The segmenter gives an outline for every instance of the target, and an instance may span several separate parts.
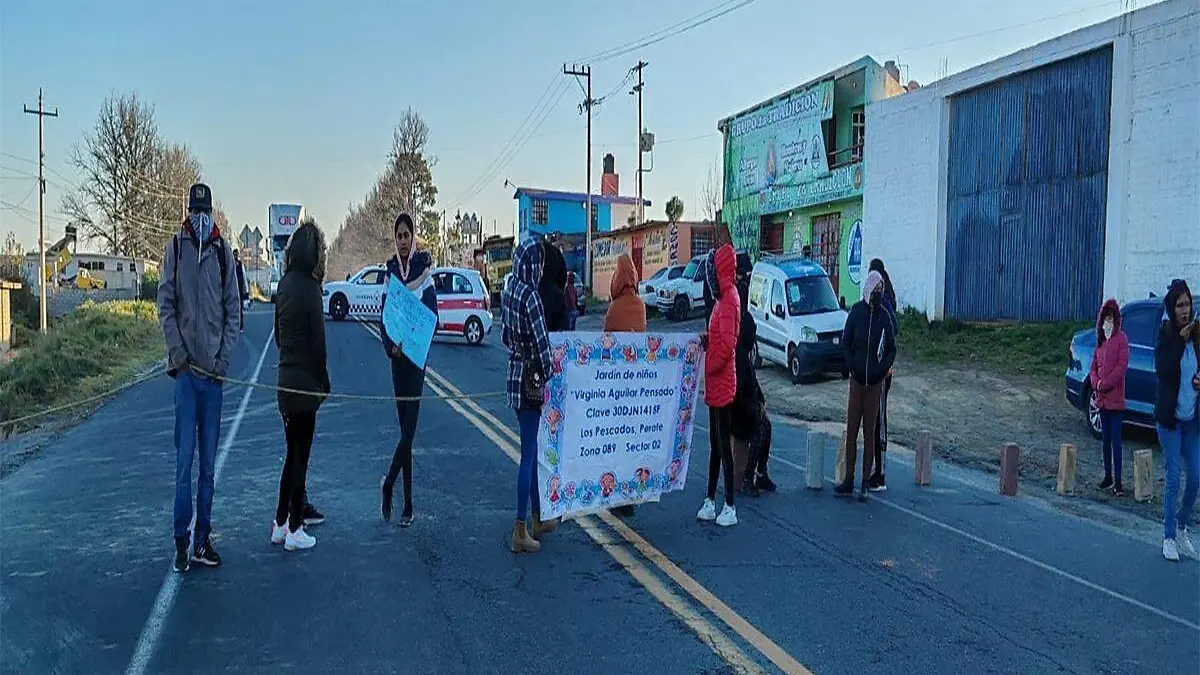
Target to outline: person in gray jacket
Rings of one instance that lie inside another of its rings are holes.
[[[158,310],[167,348],[167,374],[175,379],[175,425],[176,465],[174,506],[175,572],[185,572],[189,567],[188,546],[192,544],[191,561],[208,566],[218,566],[222,561],[209,540],[216,460],[223,395],[221,379],[228,373],[232,354],[240,334],[240,293],[232,255],[213,219],[213,199],[208,185],[196,184],[189,189],[188,216],[179,232],[166,244],[158,293]],[[189,531],[192,519],[191,470],[194,455],[200,455],[194,539]]]

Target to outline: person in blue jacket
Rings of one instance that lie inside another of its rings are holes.
[[[403,473],[404,505],[399,524],[405,528],[413,522],[412,485],[412,448],[418,420],[425,376],[424,368],[416,366],[402,351],[401,345],[390,335],[383,324],[381,334],[385,351],[390,360],[393,388],[400,427],[400,436],[387,474],[381,482],[381,512],[384,520],[391,520],[393,491],[397,477]],[[385,287],[393,276],[419,297],[424,305],[437,315],[437,299],[431,276],[433,261],[429,252],[417,248],[414,221],[408,213],[402,212],[396,218],[393,225],[395,254],[387,263],[387,277]],[[387,299],[385,292],[380,306],[386,306]]]

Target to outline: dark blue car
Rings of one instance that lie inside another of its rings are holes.
[[[1128,337],[1130,353],[1126,377],[1126,404],[1125,423],[1154,428],[1153,414],[1157,383],[1154,362],[1154,343],[1165,313],[1161,298],[1152,298],[1130,302],[1121,308],[1122,328]],[[1066,396],[1069,402],[1085,414],[1087,425],[1097,439],[1101,436],[1100,416],[1088,378],[1097,340],[1096,331],[1094,327],[1075,334],[1071,340],[1069,363],[1065,378]]]

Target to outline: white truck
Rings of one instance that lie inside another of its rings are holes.
[[[298,204],[271,204],[268,208],[268,225],[271,251],[273,255],[273,268],[268,292],[272,302],[274,302],[279,281],[283,274],[283,253],[289,238],[305,215],[305,207]]]

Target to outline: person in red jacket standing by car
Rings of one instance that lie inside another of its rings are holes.
[[[1089,378],[1100,413],[1102,436],[1102,450],[1105,472],[1104,480],[1098,486],[1100,490],[1112,490],[1117,497],[1124,494],[1122,479],[1122,434],[1123,414],[1126,407],[1125,382],[1130,351],[1127,335],[1123,332],[1120,308],[1115,299],[1110,298],[1104,302],[1097,318],[1097,345],[1091,365]]]
[[[697,515],[700,521],[713,521],[722,526],[731,526],[737,523],[734,499],[736,490],[732,446],[732,411],[737,387],[736,376],[735,351],[740,331],[741,303],[735,283],[736,254],[727,237],[713,257],[713,273],[708,281],[715,300],[715,306],[709,319],[705,359],[705,401],[709,409],[710,455],[707,497]],[[718,516],[715,503],[718,475],[724,469],[725,505]]]

